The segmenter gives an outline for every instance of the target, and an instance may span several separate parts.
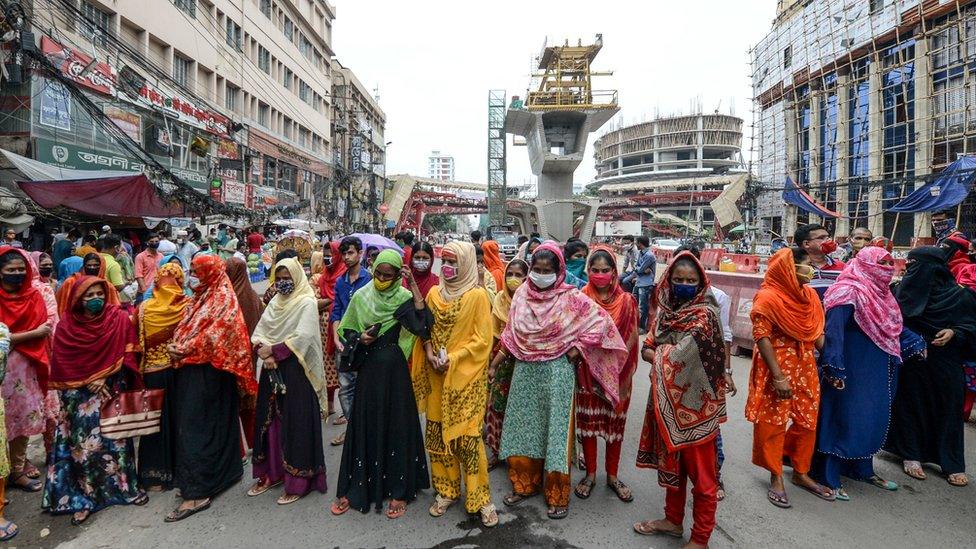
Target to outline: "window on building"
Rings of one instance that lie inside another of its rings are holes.
[[[260,10],[266,17],[271,18],[272,14],[272,0],[260,0]]]
[[[259,103],[258,110],[258,123],[263,126],[269,129],[270,108],[267,104]]]
[[[296,188],[296,176],[297,168],[288,164],[281,163],[280,162],[278,176],[279,174],[278,189],[295,192]]]
[[[311,102],[312,95],[311,88],[306,82],[300,80],[299,85],[299,96],[301,100],[309,104],[313,104]]]
[[[238,108],[238,99],[239,89],[227,83],[225,91],[225,106],[228,110],[232,111],[237,112]]]
[[[299,132],[299,146],[307,148],[309,146],[310,134],[309,130],[300,127]]]
[[[285,88],[290,90],[292,86],[293,75],[292,71],[288,68],[284,67],[282,74],[282,84]]]
[[[262,46],[258,45],[258,63],[259,69],[263,71],[268,74],[270,74],[271,62],[270,55],[269,51]]]
[[[285,36],[289,41],[294,41],[294,23],[287,17],[283,17],[283,25],[282,29]]]
[[[111,34],[110,19],[110,14],[101,10],[86,0],[81,3],[81,12],[85,16],[81,18],[81,34],[87,38],[91,37],[96,44],[103,47],[107,45],[106,35]]]
[[[299,41],[299,49],[302,55],[311,61],[313,58],[313,53],[314,49],[312,43],[308,40],[304,34],[300,34]]]
[[[179,9],[188,15],[195,18],[196,14],[196,0],[173,0],[174,5]]]
[[[238,51],[243,51],[242,40],[242,27],[235,22],[231,18],[227,17],[226,22],[226,43]]]
[[[265,156],[263,164],[263,184],[268,187],[276,188],[277,163],[272,157]]]
[[[884,0],[870,0],[869,8],[869,14],[873,15],[879,12],[883,9]]]
[[[173,60],[173,73],[172,75],[175,81],[182,86],[186,86],[189,81],[189,76],[192,66],[192,61],[179,55],[174,55]]]
[[[293,132],[292,130],[293,126],[293,122],[289,117],[285,117],[283,122],[282,133],[286,139],[293,139]]]
[[[784,69],[790,67],[792,59],[792,46],[787,46],[783,51],[783,65]]]

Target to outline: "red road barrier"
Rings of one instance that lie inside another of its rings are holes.
[[[434,246],[434,253],[435,257],[441,257],[443,246],[437,245],[439,246]]]
[[[760,259],[758,255],[739,254],[730,254],[732,261],[736,264],[737,272],[744,273],[758,273]]]
[[[725,250],[720,248],[714,249],[705,249],[701,251],[701,264],[708,270],[718,270],[722,259],[725,254]]]
[[[753,299],[764,277],[758,275],[720,272],[709,272],[708,276],[710,283],[724,291],[729,295],[731,300],[729,321],[733,334],[733,346],[750,353],[753,347],[752,326],[749,316],[752,308]]]
[[[673,250],[665,250],[657,248],[652,248],[653,252],[658,263],[669,264],[674,254]]]

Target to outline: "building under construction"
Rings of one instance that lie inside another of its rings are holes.
[[[931,234],[927,214],[897,214],[885,211],[960,156],[976,153],[976,0],[780,0],[772,31],[751,51],[754,98],[754,172],[760,184],[756,205],[764,230],[791,236],[798,223],[807,222],[807,214],[783,203],[780,194],[788,177],[825,207],[838,213],[835,234],[844,235],[854,226],[867,226],[877,235],[894,236],[897,244],[908,244],[912,238]],[[960,229],[972,234],[974,206],[971,197],[961,205]]]

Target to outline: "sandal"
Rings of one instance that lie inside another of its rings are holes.
[[[488,503],[479,510],[483,527],[491,528],[497,525],[499,521],[497,511],[495,507],[492,503]]]
[[[792,506],[785,491],[778,491],[770,488],[767,492],[767,498],[774,506],[785,509],[791,508]]]
[[[334,501],[330,509],[331,513],[336,516],[340,516],[348,511],[350,507],[349,498],[343,497]]]
[[[246,494],[249,497],[255,497],[264,493],[274,487],[281,485],[284,481],[279,481],[271,483],[265,483],[265,480],[262,478],[249,489]]]
[[[28,460],[23,467],[23,472],[28,478],[35,479],[40,479],[41,474],[37,467]]]
[[[204,503],[188,509],[183,509],[177,508],[165,517],[164,521],[168,523],[177,522],[185,519],[197,513],[210,508],[213,499],[207,498]]]
[[[587,499],[591,496],[592,489],[595,485],[595,478],[585,477],[577,484],[574,490],[575,495],[581,499]]]
[[[608,482],[607,486],[613,491],[622,502],[632,502],[634,499],[632,491],[630,490],[628,486],[618,479],[612,482]],[[628,491],[625,496],[624,490]]]
[[[145,506],[149,501],[149,496],[145,493],[141,493],[136,499],[132,501],[132,504],[138,506]]]
[[[513,492],[503,497],[503,503],[507,506],[514,506],[529,498],[533,497],[538,494],[532,494],[526,495],[518,494]]]
[[[966,487],[969,483],[968,478],[965,473],[954,473],[947,476],[947,481],[951,486],[958,487]]]
[[[924,471],[920,462],[911,460],[907,460],[903,462],[903,470],[905,474],[917,480],[926,480],[927,476]]]
[[[435,494],[435,498],[434,502],[429,509],[429,514],[435,518],[443,516],[449,508],[455,501],[454,499],[444,498],[439,494]]]
[[[405,501],[391,500],[390,501],[386,514],[387,518],[393,520],[400,518],[405,514],[406,508],[407,505]]]
[[[832,490],[834,497],[836,501],[842,501],[846,502],[851,500],[849,495],[841,486],[840,488]]]
[[[660,534],[676,538],[683,538],[683,528],[679,531],[660,529],[653,525],[654,521],[649,520],[647,521],[642,521],[634,524],[634,531],[640,535],[649,536]]]
[[[81,511],[72,515],[71,524],[75,526],[79,526],[85,522],[91,516],[91,512],[86,510],[87,511]],[[80,519],[78,516],[78,514],[84,514]]]
[[[888,481],[883,479],[877,475],[874,475],[866,481],[879,488],[889,491],[894,491],[898,489],[898,484],[892,481]]]
[[[804,485],[794,482],[793,483],[794,485],[816,496],[817,497],[826,501],[835,501],[835,495],[833,490],[818,483],[814,483],[814,486]]]
[[[0,532],[2,532],[2,536],[0,536],[0,542],[4,542],[8,541],[12,539],[17,535],[19,531],[17,525],[11,521],[7,520],[6,526],[0,527]]]
[[[560,520],[566,518],[568,515],[568,507],[551,507],[547,512],[548,518],[552,520]]]
[[[31,493],[40,491],[43,487],[40,481],[30,478],[22,472],[10,475],[9,480],[12,486],[17,488],[26,492],[31,492]]]
[[[278,497],[276,501],[277,505],[287,505],[295,502],[299,500],[302,496],[291,494],[285,493]]]
[[[334,438],[330,441],[330,445],[335,447],[338,446],[343,446],[345,442],[345,433],[342,434]]]
[[[333,425],[343,425],[347,423],[348,422],[346,418],[341,415],[333,421]]]

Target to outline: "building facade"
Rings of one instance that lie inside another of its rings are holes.
[[[434,150],[428,158],[428,177],[432,179],[437,179],[451,181],[455,180],[455,166],[454,157],[442,154],[441,151]]]
[[[963,154],[976,154],[976,4],[971,0],[876,0],[807,2],[782,0],[771,31],[752,51],[752,78],[755,101],[756,174],[761,185],[756,211],[767,230],[790,236],[798,223],[821,220],[783,204],[780,195],[787,176],[828,208],[841,214],[834,226],[837,235],[845,235],[855,226],[866,226],[877,235],[894,236],[896,244],[908,245],[912,238],[929,236],[931,230],[927,214],[901,215],[885,211]],[[969,199],[958,208],[963,229],[972,233],[973,204]]]

